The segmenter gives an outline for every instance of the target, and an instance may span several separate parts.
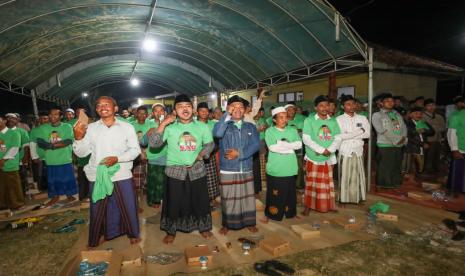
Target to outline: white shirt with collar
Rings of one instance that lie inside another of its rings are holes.
[[[141,152],[137,136],[133,126],[126,122],[115,119],[114,125],[107,127],[102,120],[89,124],[87,130],[85,137],[81,140],[74,141],[73,146],[74,153],[79,157],[83,158],[91,154],[89,163],[83,168],[89,181],[95,181],[96,175],[97,167],[102,160],[107,157],[114,156],[118,157],[118,161],[120,168],[112,178],[112,181],[118,181],[132,178],[132,174],[131,170],[133,166],[133,160],[137,158]]]
[[[371,127],[366,117],[355,113],[351,116],[345,113],[336,118],[341,132],[339,136],[340,136],[341,142],[339,152],[342,156],[350,157],[354,152],[358,157],[363,156],[363,147],[364,143],[363,139],[368,139],[370,136],[370,131]]]

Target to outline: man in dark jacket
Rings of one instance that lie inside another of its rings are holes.
[[[220,162],[220,185],[222,209],[222,228],[219,233],[226,235],[229,229],[238,230],[246,227],[252,232],[257,232],[256,223],[256,214],[254,190],[253,163],[253,155],[258,151],[260,146],[259,137],[256,126],[243,120],[244,114],[244,108],[243,99],[237,96],[233,96],[228,101],[227,111],[221,118],[214,128],[213,133],[215,137],[219,138]]]
[[[408,136],[408,141],[405,152],[406,154],[404,159],[406,171],[408,173],[412,173],[416,176],[422,173],[424,169],[424,155],[425,149],[427,149],[429,145],[427,142],[427,137],[434,135],[434,130],[431,125],[423,120],[423,109],[420,107],[415,107],[411,109],[408,120],[406,120],[406,124]]]

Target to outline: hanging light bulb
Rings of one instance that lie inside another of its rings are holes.
[[[134,78],[131,79],[130,82],[133,87],[135,87],[139,86],[140,82],[139,79],[138,79],[134,77]]]
[[[148,38],[146,38],[143,42],[143,49],[148,52],[153,52],[158,49],[157,45],[158,46],[156,41],[152,39]]]

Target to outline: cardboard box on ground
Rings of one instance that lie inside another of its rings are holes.
[[[68,261],[63,267],[59,275],[60,276],[76,275],[79,270],[79,265],[82,260],[87,259],[89,263],[108,262],[109,264],[106,276],[119,276],[121,272],[122,266],[128,267],[133,266],[140,266],[144,265],[142,261],[142,252],[141,248],[137,245],[133,245],[123,250],[100,250],[82,251],[73,258]]]
[[[212,252],[207,245],[199,245],[197,246],[187,247],[185,250],[185,256],[186,262],[188,266],[200,266],[200,263],[199,258],[203,256],[207,257],[208,259],[208,265],[212,264],[213,258]]]

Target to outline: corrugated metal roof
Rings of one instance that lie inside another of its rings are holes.
[[[136,76],[143,81],[155,83],[177,91],[193,95],[205,93],[209,88],[210,76],[214,81],[213,89],[236,89],[272,76],[352,54],[359,54],[366,59],[366,45],[330,5],[321,0],[205,0],[201,1],[173,0],[102,0],[98,1],[82,0],[77,1],[49,0],[19,0],[0,3],[0,80],[69,100],[76,94],[105,82],[127,80],[132,76]],[[141,51],[142,42],[148,37],[158,41],[158,50],[153,53],[145,53]],[[340,20],[340,39],[336,42],[336,18]],[[57,74],[61,85],[58,87]],[[127,59],[131,54],[135,59]],[[120,60],[113,58],[125,56]]]

